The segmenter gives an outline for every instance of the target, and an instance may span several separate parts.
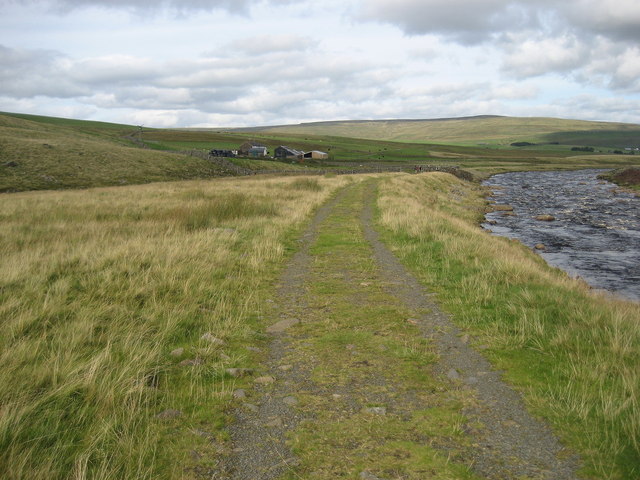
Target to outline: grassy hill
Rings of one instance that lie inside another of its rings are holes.
[[[241,131],[284,134],[343,136],[356,138],[423,143],[438,143],[464,145],[473,145],[484,144],[496,146],[509,145],[514,142],[525,141],[538,144],[559,143],[565,145],[588,145],[596,147],[623,148],[629,146],[640,146],[640,125],[619,123],[597,122],[548,118],[523,118],[492,116],[479,116],[463,118],[427,120],[332,121],[245,129]]]
[[[303,150],[323,150],[331,155],[327,162],[306,162],[302,165],[243,159],[233,160],[241,167],[260,171],[320,168],[353,168],[393,165],[411,170],[415,164],[456,165],[481,175],[509,170],[608,167],[614,168],[633,165],[639,156],[611,154],[617,145],[640,145],[640,125],[572,121],[556,119],[521,119],[491,116],[462,119],[430,120],[349,121],[225,130],[201,129],[140,129],[136,126],[19,114],[0,113],[0,192],[94,187],[216,177],[228,173],[207,159],[179,154],[184,150],[236,149],[247,140],[257,141],[267,146],[271,153],[280,144]],[[594,152],[572,152],[574,145],[595,145]],[[510,146],[515,141],[532,143],[524,148]]]
[[[205,178],[224,174],[220,167],[200,158],[139,148],[127,136],[138,129],[132,126],[51,118],[0,114],[0,192],[52,189],[79,188],[128,184],[135,184],[182,179]]]

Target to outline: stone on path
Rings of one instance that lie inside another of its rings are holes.
[[[282,401],[283,403],[289,406],[293,406],[297,404],[298,402],[297,398],[293,396],[287,396],[282,399]]]
[[[253,404],[247,403],[243,403],[243,407],[253,413],[258,413],[259,411],[259,407]]]
[[[452,368],[447,372],[447,377],[452,380],[456,380],[460,379],[460,375],[457,370],[456,370]]]
[[[364,471],[360,473],[359,477],[363,480],[383,480],[383,479],[372,474],[366,471]]]
[[[386,412],[386,407],[368,407],[363,409],[363,412],[366,413],[374,415],[386,415],[387,411]]]
[[[246,394],[245,390],[241,389],[238,389],[233,391],[232,396],[237,399],[242,399],[246,398]]]
[[[289,319],[285,319],[278,322],[266,328],[267,333],[281,333],[300,322],[300,320],[296,318],[291,318]]]
[[[278,417],[269,420],[268,422],[264,423],[264,427],[277,428],[279,428],[283,426],[283,422],[282,418]]]
[[[261,376],[263,377],[259,377],[254,380],[254,383],[262,385],[267,385],[272,383],[275,382],[275,378],[271,376]]]

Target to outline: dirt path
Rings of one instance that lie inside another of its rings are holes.
[[[374,181],[351,185],[321,209],[302,238],[299,252],[293,257],[283,275],[278,289],[277,308],[279,315],[268,330],[272,340],[264,372],[256,375],[253,391],[237,392],[238,406],[232,431],[233,453],[228,460],[227,478],[239,480],[264,480],[280,478],[359,478],[372,480],[437,478],[546,479],[575,479],[576,459],[567,454],[545,425],[527,414],[520,396],[500,380],[500,376],[439,310],[416,280],[380,241],[373,225]]]

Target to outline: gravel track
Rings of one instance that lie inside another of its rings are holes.
[[[575,479],[578,460],[563,448],[546,425],[529,415],[519,394],[501,380],[500,372],[495,371],[481,354],[469,345],[469,337],[455,327],[447,316],[439,310],[428,293],[380,240],[374,228],[373,206],[376,198],[375,182],[369,182],[363,190],[365,208],[358,212],[363,234],[372,249],[379,276],[386,291],[414,312],[429,312],[416,315],[415,321],[423,335],[433,341],[439,356],[437,364],[426,373],[440,376],[451,390],[464,389],[473,397],[472,405],[463,412],[468,419],[467,434],[472,437],[471,447],[463,447],[462,459],[478,476],[491,479]],[[300,248],[287,265],[278,284],[276,305],[280,318],[270,330],[272,337],[264,370],[247,398],[240,401],[235,413],[236,420],[230,428],[232,451],[227,461],[226,476],[214,477],[236,480],[268,480],[280,478],[287,472],[300,479],[295,473],[299,461],[293,456],[286,443],[287,433],[292,432],[302,420],[313,420],[313,415],[296,408],[296,396],[303,393],[331,394],[309,380],[312,366],[303,361],[290,362],[297,355],[287,329],[303,321],[308,308],[304,300],[304,289],[314,258],[309,252],[323,221],[340,205],[347,191],[358,186],[352,185],[342,190],[335,198],[319,209],[310,225],[300,239]],[[399,410],[408,408],[406,403],[395,407]],[[341,392],[347,399],[350,392]]]
[[[465,388],[471,390],[476,400],[476,407],[464,412],[471,422],[479,422],[483,426],[473,450],[467,454],[476,472],[488,478],[510,479],[523,477],[541,479],[575,479],[578,466],[578,459],[565,450],[546,425],[529,414],[519,393],[500,379],[500,372],[494,370],[486,359],[468,344],[469,340],[434,303],[429,294],[381,241],[373,226],[373,205],[375,195],[372,185],[368,193],[368,198],[361,216],[365,237],[373,247],[375,259],[388,286],[389,292],[402,300],[413,309],[430,311],[417,321],[424,335],[434,340],[440,357],[435,369],[438,374],[449,379],[453,388]]]

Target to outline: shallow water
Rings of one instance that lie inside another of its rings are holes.
[[[495,234],[516,239],[533,248],[538,244],[544,245],[545,249],[538,252],[548,263],[564,270],[573,276],[579,276],[595,288],[603,289],[636,301],[640,301],[640,199],[632,194],[618,191],[616,185],[597,179],[597,175],[605,170],[584,170],[569,172],[518,172],[496,175],[483,183],[492,189],[496,203],[512,205],[514,216],[504,212],[494,212],[486,215],[484,226]],[[553,215],[555,221],[542,221],[534,219],[538,215]]]

